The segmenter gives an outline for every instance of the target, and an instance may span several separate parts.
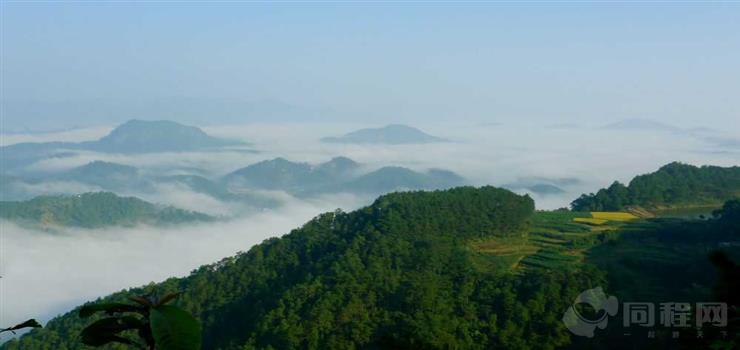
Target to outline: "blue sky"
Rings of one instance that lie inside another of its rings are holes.
[[[537,123],[581,122],[595,124],[630,118],[649,118],[687,127],[740,120],[740,4],[662,3],[432,3],[174,3],[156,2],[133,4],[37,3],[3,2],[1,34],[2,112],[5,130],[37,129],[109,124],[133,118],[178,120],[198,124],[210,124],[261,121],[352,121],[390,122],[441,121],[499,122],[528,120]]]

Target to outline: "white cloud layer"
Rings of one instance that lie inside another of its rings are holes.
[[[22,227],[7,221],[0,221],[0,308],[0,324],[14,324],[31,317],[46,320],[81,303],[122,289],[160,281],[173,276],[184,276],[197,267],[246,250],[267,238],[284,234],[306,222],[320,213],[340,208],[351,210],[366,204],[361,198],[344,195],[305,201],[293,200],[279,209],[261,212],[234,220],[188,226],[162,227],[141,226],[133,228],[81,229],[60,229],[56,232],[44,232]]]
[[[55,141],[64,142],[79,142],[96,140],[110,132],[113,127],[107,127],[97,127],[73,129],[60,131],[33,133],[0,133],[0,146],[4,146],[18,143],[29,142],[51,142]]]
[[[61,171],[95,160],[103,160],[136,166],[149,174],[198,173],[201,168],[211,179],[259,161],[278,157],[314,163],[326,161],[335,156],[347,156],[372,168],[389,165],[400,165],[416,169],[441,168],[455,171],[476,185],[500,185],[516,182],[523,178],[576,178],[576,183],[560,186],[566,191],[562,194],[534,197],[540,210],[565,206],[583,192],[592,192],[616,180],[627,182],[635,175],[650,172],[671,161],[728,166],[740,164],[740,149],[686,133],[602,130],[588,126],[547,128],[522,125],[468,125],[438,124],[414,125],[431,134],[456,141],[451,143],[394,146],[326,144],[319,142],[320,137],[338,135],[360,128],[374,125],[285,123],[280,124],[258,123],[204,128],[209,134],[250,141],[261,153],[248,153],[239,151],[164,153],[137,155],[122,155],[82,152],[70,157],[45,160],[31,165],[32,171]],[[285,233],[320,213],[340,207],[348,210],[369,203],[371,199],[346,195],[328,196],[310,200],[297,199],[281,192],[263,193],[284,203],[278,209],[248,214],[242,204],[226,202],[173,185],[164,185],[149,193],[131,193],[146,200],[217,215],[238,217],[230,221],[175,228],[138,227],[97,230],[64,229],[57,233],[40,232],[3,221],[0,227],[0,324],[9,324],[31,317],[47,319],[81,302],[125,288],[186,274],[193,269],[243,250],[269,237]],[[29,186],[25,190],[35,194],[96,190],[81,184],[52,182]],[[737,139],[740,134],[734,129],[712,134],[714,138]],[[14,140],[48,140],[36,135],[26,136],[16,135]],[[90,134],[67,132],[70,140]]]

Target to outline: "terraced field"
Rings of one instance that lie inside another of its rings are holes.
[[[690,226],[686,219],[672,218],[640,218],[629,213],[607,212],[553,212],[535,212],[529,231],[521,236],[475,242],[471,247],[476,254],[476,266],[484,272],[521,274],[529,270],[542,269],[550,271],[596,267],[606,274],[610,292],[626,300],[638,300],[660,302],[668,300],[695,302],[711,298],[712,287],[716,282],[715,270],[708,258],[708,253],[721,248],[734,259],[740,260],[740,246],[728,245],[708,234],[698,236],[681,232],[676,228]]]
[[[629,213],[619,212],[592,212],[544,211],[534,213],[529,231],[517,237],[497,238],[475,242],[471,245],[477,268],[483,271],[494,273],[513,273],[517,274],[536,269],[555,270],[576,269],[588,266],[595,267],[607,274],[610,290],[621,297],[631,300],[671,300],[700,301],[711,296],[711,287],[715,282],[714,269],[708,259],[708,253],[721,248],[735,259],[740,260],[740,245],[727,245],[724,241],[705,234],[698,236],[680,232],[676,227],[688,227],[687,219],[671,218],[641,218]]]
[[[576,218],[572,221],[586,224],[597,225],[601,225],[606,223],[610,220],[605,219],[591,218]]]
[[[541,211],[534,214],[530,231],[520,237],[498,238],[476,242],[472,245],[472,249],[478,253],[479,267],[483,269],[492,269],[497,271],[508,270],[519,272],[528,269],[551,269],[574,268],[584,262],[584,252],[588,249],[614,238],[625,226],[640,222],[639,218],[629,213],[617,212],[593,212]]]
[[[634,220],[639,218],[632,213],[626,212],[590,212],[591,216],[595,219],[603,220],[614,221],[620,222]]]

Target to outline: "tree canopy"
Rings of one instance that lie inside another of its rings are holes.
[[[111,192],[92,192],[74,195],[40,196],[27,201],[11,202],[0,202],[0,218],[6,219],[22,223],[28,223],[44,227],[65,226],[92,228],[107,226],[120,226],[133,225],[138,223],[167,224],[213,220],[213,217],[200,213],[169,207],[158,206],[134,197],[121,197]]]
[[[601,189],[596,193],[585,194],[575,200],[571,204],[572,209],[578,211],[610,211],[621,210],[628,206],[639,206],[649,208],[672,207],[699,205],[720,205],[725,201],[740,196],[740,167],[696,166],[674,162],[662,167],[656,172],[638,176],[631,180],[628,186],[615,181],[609,188]]]

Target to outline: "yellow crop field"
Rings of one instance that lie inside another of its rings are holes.
[[[583,223],[595,225],[601,225],[609,221],[610,220],[605,219],[595,218],[574,218],[573,221]]]
[[[591,212],[592,217],[595,219],[603,219],[613,221],[627,221],[637,219],[638,217],[630,213],[626,212]]]

